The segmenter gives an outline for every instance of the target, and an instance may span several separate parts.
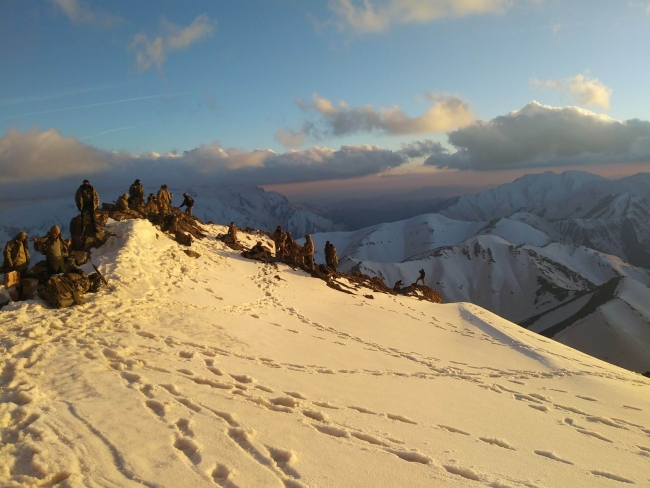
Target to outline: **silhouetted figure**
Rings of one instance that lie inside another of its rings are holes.
[[[422,286],[426,286],[425,281],[425,273],[424,269],[421,269],[419,272],[419,276],[415,283],[416,284],[420,281],[422,282]]]

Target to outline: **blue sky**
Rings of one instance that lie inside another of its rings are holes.
[[[599,0],[427,0],[350,0],[178,1],[4,0],[0,14],[0,133],[56,130],[62,138],[71,137],[101,151],[138,154],[188,151],[218,141],[222,147],[249,151],[268,148],[280,154],[288,150],[276,135],[280,129],[300,134],[291,146],[300,151],[316,146],[338,150],[341,146],[369,144],[397,152],[403,144],[421,140],[440,142],[445,150],[472,149],[450,143],[448,133],[469,126],[472,120],[490,120],[526,106],[532,100],[556,107],[578,106],[621,121],[632,119],[650,120],[648,46],[650,39],[650,2]],[[401,114],[409,119],[419,117],[436,103],[447,110],[440,125],[429,121],[422,126],[388,120],[380,109],[398,106]],[[343,99],[347,105],[332,115],[316,108],[315,94],[336,104]],[[139,62],[137,57],[159,37],[164,59],[157,64],[147,53]],[[553,166],[555,154],[546,154],[542,165],[523,158],[519,167]],[[474,12],[457,6],[463,3],[484,5]],[[642,156],[623,155],[620,162],[641,161]],[[358,21],[365,12],[369,22]],[[403,167],[422,164],[420,159]],[[373,105],[370,113],[360,107]],[[304,99],[302,110],[295,101]]]

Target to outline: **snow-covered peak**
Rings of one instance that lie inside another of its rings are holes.
[[[567,171],[560,174],[548,171],[543,173],[526,175],[512,182],[478,194],[469,194],[462,197],[455,203],[440,212],[452,218],[467,220],[491,220],[495,218],[506,217],[517,212],[529,212],[552,219],[568,218],[589,210],[602,200],[614,194],[621,194],[629,191],[629,185],[585,172],[579,171]]]
[[[312,235],[316,249],[316,261],[324,262],[324,245],[328,240],[337,247],[339,257],[349,256],[361,261],[388,262],[399,262],[416,259],[437,248],[455,245],[477,235],[486,234],[502,237],[512,245],[530,244],[543,247],[552,241],[542,232],[525,223],[504,219],[497,219],[491,222],[455,220],[439,214],[426,214],[396,222],[380,224],[352,232],[341,232],[321,233]]]

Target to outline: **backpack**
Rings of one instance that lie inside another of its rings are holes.
[[[43,298],[55,308],[66,308],[76,304],[84,304],[86,299],[82,296],[91,288],[91,282],[88,276],[84,274],[70,273],[55,275],[49,278],[42,293]]]
[[[83,206],[88,205],[93,206],[94,204],[94,189],[90,184],[87,188],[82,186],[80,194]]]

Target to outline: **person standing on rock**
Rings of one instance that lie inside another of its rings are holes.
[[[303,264],[309,267],[314,268],[314,260],[313,256],[315,251],[315,247],[310,235],[307,234],[305,237],[305,243],[300,253],[302,258]]]
[[[65,261],[69,254],[68,246],[61,236],[60,228],[54,224],[46,236],[40,239],[34,237],[34,247],[37,251],[46,256],[47,270],[49,276],[60,273],[66,272],[65,265]]]
[[[287,238],[287,234],[283,231],[281,226],[277,226],[276,230],[275,230],[271,236],[273,240],[275,245],[276,257],[279,257],[284,254],[285,242]]]
[[[422,282],[422,286],[426,286],[425,279],[425,273],[424,269],[421,269],[419,272],[419,276],[415,283],[416,284],[420,281]]]
[[[169,212],[172,198],[173,195],[168,191],[168,185],[163,184],[157,194],[156,198],[160,215],[164,215]]]
[[[326,241],[324,249],[325,262],[329,265],[330,259],[330,255],[331,251],[330,246],[331,246],[330,241]]]
[[[231,222],[229,226],[228,231],[226,238],[226,242],[229,242],[233,244],[237,244],[237,236],[238,230],[234,222]]]
[[[335,271],[338,264],[338,257],[336,247],[328,241],[325,248],[326,256],[326,265]]]
[[[129,195],[128,202],[130,207],[132,208],[144,206],[144,199],[145,191],[143,186],[140,181],[140,179],[136,179],[129,189]]]
[[[295,254],[295,250],[297,246],[295,242],[292,237],[291,232],[286,232],[286,237],[284,243],[284,252],[282,256],[282,260],[288,264],[296,264]]]
[[[183,193],[184,199],[182,203],[179,208],[186,207],[185,213],[190,216],[192,216],[193,206],[194,206],[194,202],[193,198],[186,193]]]
[[[7,243],[4,249],[4,259],[3,268],[6,272],[13,271],[17,271],[22,277],[28,269],[30,261],[30,255],[26,232],[19,232],[15,238]]]
[[[99,206],[99,196],[96,190],[90,184],[88,180],[84,180],[81,186],[77,190],[75,196],[75,202],[77,207],[81,214],[82,226],[84,236],[88,234],[89,226],[92,232],[92,235],[96,235],[98,229],[97,228],[95,218],[95,211]]]

